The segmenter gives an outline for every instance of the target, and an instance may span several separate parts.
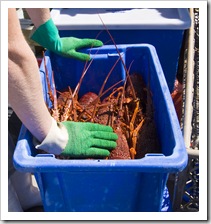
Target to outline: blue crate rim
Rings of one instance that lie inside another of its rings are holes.
[[[23,171],[26,169],[30,172],[39,172],[37,171],[45,172],[66,171],[69,167],[71,171],[80,172],[82,171],[86,172],[93,171],[99,172],[104,171],[108,172],[111,171],[123,171],[132,172],[137,171],[153,173],[175,173],[181,171],[186,167],[188,158],[184,143],[176,141],[174,149],[172,155],[166,156],[162,154],[147,154],[144,158],[132,160],[111,160],[95,159],[91,160],[79,159],[64,160],[56,159],[52,154],[48,154],[44,156],[38,157],[34,157],[30,155],[27,151],[21,152],[22,148],[22,145],[26,144],[26,140],[22,139],[25,135],[30,135],[29,131],[22,125],[21,131],[14,155],[14,165],[18,170]],[[172,105],[168,105],[168,109],[174,111],[172,118],[170,116],[172,128],[175,136],[181,138],[182,136],[181,130],[177,119],[175,110]],[[155,47],[149,44],[131,44],[127,45],[117,45],[118,48],[133,47],[141,46],[149,49],[152,54],[153,51],[152,57],[155,62],[159,61],[156,51]],[[158,63],[159,67],[157,72],[159,80],[164,76],[160,63]],[[115,49],[115,46],[111,45],[107,45],[102,47],[105,49]],[[170,94],[163,94],[167,101],[171,101]],[[168,92],[167,84],[165,81],[162,85],[167,88],[165,88]],[[48,56],[50,52],[46,52],[46,56]],[[85,50],[89,52],[90,48]],[[160,163],[158,165],[153,163]]]

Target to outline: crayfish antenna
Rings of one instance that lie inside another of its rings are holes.
[[[136,94],[132,84],[132,81],[131,81],[129,73],[124,62],[124,60],[123,60],[118,48],[114,40],[114,39],[106,26],[102,19],[100,15],[98,14],[99,17],[104,27],[111,39],[115,47],[118,54],[123,65],[128,79],[131,85],[132,90],[133,98],[136,99]]]
[[[59,119],[59,113],[57,100],[57,96],[54,77],[54,73],[52,70],[52,84],[54,92],[53,93],[53,111],[52,116],[58,123]]]
[[[48,92],[49,98],[53,105],[54,97],[53,99],[53,94],[51,89],[50,82],[49,78],[48,71],[46,63],[46,60],[44,52],[41,53],[43,53],[44,63],[45,73],[46,81],[48,89]]]
[[[105,86],[107,82],[107,81],[115,67],[120,59],[121,58],[118,58],[110,70],[103,83],[103,85],[102,85],[98,95],[97,101],[94,108],[92,116],[92,119],[95,117],[96,111],[97,106],[100,100],[100,97],[98,96],[101,96],[103,92]]]

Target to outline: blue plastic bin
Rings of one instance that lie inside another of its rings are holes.
[[[119,51],[127,67],[133,62],[129,72],[136,72],[142,75],[146,83],[150,81],[150,87],[153,97],[153,103],[155,111],[155,121],[161,147],[162,154],[147,154],[143,159],[127,160],[62,160],[56,159],[52,154],[43,154],[37,155],[32,142],[32,135],[22,126],[18,143],[14,155],[14,164],[17,169],[24,172],[32,172],[34,173],[40,189],[45,211],[88,211],[129,212],[160,211],[163,197],[164,190],[169,173],[175,173],[184,169],[187,163],[187,155],[176,113],[173,104],[155,48],[152,45],[140,44],[138,45],[118,45]],[[104,79],[119,56],[114,46],[104,46],[99,48],[85,50],[85,52],[89,52],[94,59],[85,77],[80,94],[90,91],[98,92],[101,85]],[[75,87],[80,77],[84,67],[84,62],[66,58],[47,52],[46,58],[49,77],[53,68],[55,75],[56,89],[62,89],[68,86]],[[108,87],[125,78],[125,73],[121,61],[118,62],[108,81]],[[40,73],[43,86],[44,99],[47,97],[46,92],[45,73],[43,61],[40,68]]]
[[[153,45],[156,49],[170,92],[172,92],[174,88],[174,84],[176,76],[179,56],[183,38],[184,31],[190,27],[191,23],[189,12],[187,8],[106,8],[62,8],[56,9],[56,8],[51,11],[52,17],[56,26],[58,27],[61,38],[62,37],[72,36],[80,38],[97,38],[101,40],[106,44],[113,44],[98,15],[99,14],[107,28],[108,28],[116,43],[117,44],[136,44],[145,43]]]

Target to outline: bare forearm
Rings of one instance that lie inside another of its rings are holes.
[[[37,29],[41,24],[42,24],[49,20],[51,18],[50,13],[50,12],[49,8],[26,8],[26,10],[31,19]]]
[[[8,48],[8,52],[9,60],[8,67],[9,75],[8,73],[9,102],[16,113],[23,123],[36,138],[41,141],[45,138],[51,126],[52,121],[43,99],[40,79],[39,74],[39,70],[36,59],[33,53],[29,47],[23,36],[15,10],[9,9],[9,31]]]

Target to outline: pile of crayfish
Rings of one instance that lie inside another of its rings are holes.
[[[53,106],[49,110],[54,119],[59,122],[65,121],[86,122],[92,122],[111,126],[118,135],[117,146],[116,148],[112,150],[110,155],[107,159],[139,159],[145,156],[146,153],[160,153],[160,148],[153,117],[153,110],[152,97],[149,88],[145,84],[141,74],[134,74],[128,75],[122,86],[116,87],[115,85],[109,88],[109,94],[108,96],[104,96],[108,91],[104,89],[106,81],[104,83],[98,94],[91,92],[89,92],[79,98],[78,94],[82,80],[85,74],[82,74],[80,81],[74,90],[69,87],[62,91],[56,91],[58,90],[51,91],[47,68],[46,71],[46,80],[48,84],[48,94]],[[59,159],[71,159],[67,157],[55,156]],[[52,73],[52,80],[54,88],[55,88],[53,70]],[[44,64],[45,63],[45,56],[44,59]]]

